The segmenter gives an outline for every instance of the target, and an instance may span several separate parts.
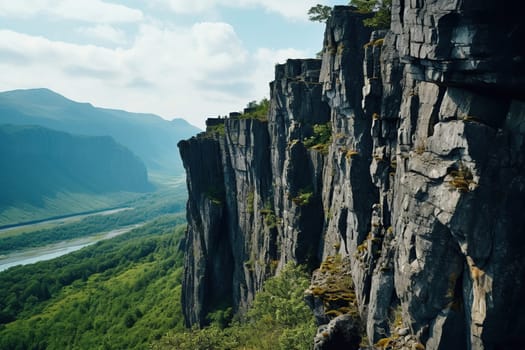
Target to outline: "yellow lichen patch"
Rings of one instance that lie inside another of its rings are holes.
[[[330,310],[325,313],[328,317],[332,317],[334,318],[341,315],[343,314],[339,311],[337,310]]]
[[[472,279],[478,279],[485,274],[485,272],[476,266],[474,265],[470,267],[470,270]]]
[[[384,38],[381,38],[376,40],[371,44],[374,46],[382,46],[384,43]]]
[[[318,296],[322,296],[326,291],[327,290],[323,288],[318,286],[316,286],[310,289],[313,295]]]
[[[464,115],[460,117],[461,119],[462,120],[466,122],[478,122],[482,121],[478,118],[474,116],[468,115]]]
[[[357,315],[357,309],[355,305],[356,296],[353,287],[353,283],[350,274],[349,258],[344,259],[339,255],[334,256],[329,256],[321,263],[321,267],[314,273],[315,277],[308,291],[316,297],[320,299],[324,307],[325,313],[329,318],[333,318],[343,314],[352,314]]]
[[[471,171],[464,164],[460,163],[457,170],[453,170],[449,171],[448,175],[452,176],[452,180],[449,181],[450,186],[456,189],[460,192],[465,193],[475,189],[476,185],[473,179],[473,175]]]
[[[421,155],[426,151],[426,147],[425,143],[421,143],[415,147],[415,152],[416,154]]]
[[[394,172],[397,167],[397,159],[395,158],[394,157],[391,161],[390,165],[393,170],[394,170]]]
[[[360,154],[359,153],[357,150],[348,150],[346,153],[346,159],[350,159]]]
[[[375,345],[377,347],[382,349],[386,349],[393,341],[393,339],[389,337],[387,338],[383,338],[378,341]]]

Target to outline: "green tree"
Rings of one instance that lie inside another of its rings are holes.
[[[364,20],[364,25],[378,29],[387,29],[390,27],[391,17],[391,10],[392,0],[353,0],[349,3],[357,8],[359,12],[368,13],[374,13],[374,16],[370,18]]]
[[[323,5],[321,4],[317,4],[309,9],[308,11],[309,19],[312,21],[322,22],[322,23],[326,22],[329,17],[330,17],[332,9],[330,6]]]
[[[312,313],[304,301],[304,290],[310,285],[310,277],[303,267],[290,264],[283,269],[279,275],[271,278],[266,281],[262,290],[256,294],[252,307],[246,315],[236,317],[229,327],[224,327],[230,315],[231,309],[227,309],[222,312],[215,312],[207,316],[212,322],[209,327],[202,329],[193,328],[182,332],[176,332],[164,337],[152,346],[154,350],[213,350],[251,349],[266,350],[296,350],[311,349],[314,335],[316,330],[315,321]]]
[[[374,13],[373,17],[364,20],[364,25],[378,29],[387,29],[390,27],[391,17],[391,8],[392,0],[351,0],[348,4],[356,7],[358,12],[365,13]],[[332,10],[330,6],[318,4],[308,10],[309,19],[313,21],[326,22],[330,16]]]

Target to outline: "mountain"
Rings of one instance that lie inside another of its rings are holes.
[[[49,201],[65,194],[77,194],[104,195],[119,192],[142,192],[151,190],[152,186],[148,181],[147,171],[143,162],[129,150],[116,142],[110,136],[78,136],[37,126],[0,125],[0,194],[0,223],[4,221],[4,216],[10,216],[4,211],[14,208],[23,208],[27,206],[38,208],[49,206]],[[59,210],[53,214],[71,213],[71,207],[62,206],[63,213]],[[85,209],[91,208],[87,202]],[[77,196],[77,202],[82,200]]]
[[[327,22],[321,60],[291,60],[276,66],[267,118],[232,118],[208,120],[208,131],[178,144],[188,176],[189,200],[182,302],[187,325],[207,326],[211,316],[229,308],[243,315],[267,279],[281,271],[290,262],[306,265],[312,273],[312,283],[305,293],[320,327],[312,343],[314,350],[373,348],[381,349],[474,350],[523,349],[525,329],[525,220],[525,50],[519,43],[525,32],[525,25],[517,8],[521,2],[484,1],[480,2],[448,0],[420,1],[393,0],[391,30],[373,31],[362,22],[371,16],[352,7],[336,6]]]
[[[70,100],[48,89],[30,89],[9,91],[0,93],[0,124],[27,125],[39,125],[44,127],[74,134],[94,136],[111,136],[119,143],[128,148],[143,160],[149,170],[176,174],[183,172],[176,146],[177,142],[196,133],[200,130],[181,119],[167,121],[156,115],[151,114],[131,113],[120,110],[97,108],[88,103],[81,103]]]

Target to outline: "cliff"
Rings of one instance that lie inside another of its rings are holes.
[[[207,132],[178,144],[189,179],[188,228],[183,297],[183,306],[187,323],[205,325],[208,312],[229,306],[241,312],[247,308],[263,281],[291,260],[315,269],[311,288],[305,293],[321,326],[314,348],[356,347],[363,327],[369,343],[381,348],[472,349],[521,348],[525,326],[522,282],[525,276],[524,225],[520,217],[525,208],[524,132],[525,104],[525,54],[523,45],[515,45],[525,32],[517,13],[509,14],[508,8],[518,8],[516,1],[503,7],[495,2],[393,0],[391,30],[373,33],[361,23],[368,16],[357,13],[350,7],[336,6],[327,24],[321,60],[292,60],[276,67],[267,119],[228,118],[209,128]],[[345,285],[343,294],[327,282],[347,276],[354,282]]]

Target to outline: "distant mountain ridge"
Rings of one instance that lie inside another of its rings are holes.
[[[149,182],[145,165],[137,156],[108,136],[80,136],[36,126],[0,125],[0,193],[0,212],[5,208],[25,203],[37,207],[45,206],[46,199],[65,192],[76,193],[102,194],[122,191],[129,192],[144,192],[154,189]]]
[[[179,174],[183,172],[182,166],[176,145],[179,140],[192,136],[200,130],[182,119],[166,120],[154,114],[133,113],[120,110],[99,108],[87,103],[76,102],[48,89],[15,90],[0,93],[0,124],[27,125],[37,125],[74,134],[96,136],[111,136],[119,143],[128,148],[143,160],[149,170],[173,174]]]

